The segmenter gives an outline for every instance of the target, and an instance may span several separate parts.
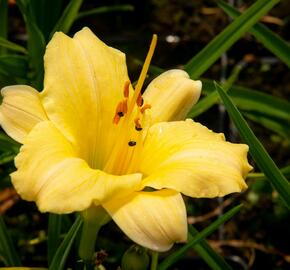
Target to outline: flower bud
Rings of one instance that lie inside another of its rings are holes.
[[[122,265],[122,270],[144,270],[148,269],[149,263],[149,257],[145,248],[135,245],[133,245],[125,252],[122,258],[121,267]]]

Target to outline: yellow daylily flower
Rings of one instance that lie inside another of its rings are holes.
[[[3,101],[0,107],[0,122],[4,130],[17,141],[23,144],[15,160],[17,171],[11,174],[13,184],[22,198],[29,201],[35,201],[40,211],[63,214],[78,211],[84,211],[93,206],[102,206],[122,230],[134,241],[153,250],[164,251],[170,249],[174,242],[187,241],[187,226],[185,206],[181,194],[193,197],[215,197],[241,191],[247,187],[244,179],[251,168],[247,160],[248,145],[227,143],[223,134],[216,134],[200,124],[189,119],[182,121],[190,109],[199,99],[201,88],[201,82],[191,80],[186,72],[179,70],[171,70],[164,73],[151,82],[142,97],[141,90],[156,42],[154,38],[135,90],[129,81],[124,53],[107,46],[94,35],[88,28],[84,28],[71,38],[60,32],[55,34],[47,47],[44,60],[45,64],[44,90],[40,93],[28,86],[19,85],[2,88]]]

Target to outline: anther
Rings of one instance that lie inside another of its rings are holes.
[[[120,116],[117,114],[116,113],[113,119],[113,123],[115,124],[118,124],[120,120]]]
[[[124,85],[124,88],[123,93],[125,98],[128,98],[129,96],[129,90],[130,82],[131,81],[127,80]]]
[[[145,104],[140,110],[140,111],[143,115],[145,111],[146,110],[151,108],[151,105],[149,104]]]
[[[136,102],[139,107],[143,107],[142,106],[144,102],[143,98],[142,97],[140,93],[137,98]]]
[[[139,117],[138,117],[134,119],[135,127],[135,128],[137,131],[141,131],[142,130],[142,126],[141,126]]]
[[[130,145],[131,147],[136,145],[136,142],[134,141],[129,141],[128,143],[129,147]]]
[[[117,114],[119,117],[123,117],[124,115],[125,114],[121,111],[117,112]]]
[[[122,105],[123,113],[126,114],[128,110],[128,100],[126,97],[124,101],[123,99]]]

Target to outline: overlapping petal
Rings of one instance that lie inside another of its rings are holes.
[[[14,186],[23,199],[36,202],[40,210],[45,212],[47,211],[57,213],[67,213],[75,211],[81,211],[87,208],[93,203],[98,204],[107,201],[114,197],[126,196],[127,194],[140,189],[140,181],[142,176],[139,174],[135,174],[120,176],[115,176],[107,174],[101,171],[90,168],[86,162],[78,157],[78,153],[71,143],[66,139],[52,123],[47,120],[36,125],[26,138],[20,152],[15,161],[18,170],[11,175]]]
[[[172,190],[165,189],[160,191],[148,192],[135,192],[125,198],[119,199],[114,199],[105,204],[104,207],[112,217],[119,227],[124,231],[127,236],[137,243],[153,250],[160,251],[165,251],[170,249],[174,242],[184,242],[187,238],[187,229],[186,210],[181,194]]]
[[[195,81],[190,79],[188,74],[184,71],[175,69],[177,70],[170,70],[163,73],[153,80],[148,86],[143,96],[146,103],[149,103],[151,106],[151,110],[152,124],[157,122],[168,121],[183,120],[191,108],[196,103],[200,96],[201,88],[201,81]]]
[[[1,92],[3,99],[2,103],[0,107],[0,124],[10,137],[19,142],[22,143],[24,139],[34,126],[41,121],[47,120],[47,116],[41,103],[39,94],[36,90],[31,87],[23,85],[16,85],[14,86],[9,86],[2,89]]]
[[[247,187],[244,179],[251,167],[247,161],[247,156],[248,146],[241,144],[234,144],[224,141],[224,134],[217,134],[209,130],[203,126],[190,120],[185,121],[173,122],[155,124],[148,132],[144,146],[140,170],[145,176],[143,183],[144,186],[149,186],[157,189],[166,188],[170,188],[192,197],[211,197],[222,196],[234,192],[239,192]]]
[[[75,38],[70,38],[62,33],[56,33],[48,45],[45,55],[45,71],[44,90],[42,94],[42,98],[45,109],[49,117],[64,133],[71,142],[79,147],[81,156],[84,159],[94,168],[98,168],[102,166],[104,157],[110,149],[115,133],[109,131],[113,128],[112,121],[117,104],[123,97],[123,90],[124,84],[128,77],[124,54],[117,50],[107,46],[94,35],[88,28],[84,28],[73,37]]]

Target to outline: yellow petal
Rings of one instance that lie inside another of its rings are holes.
[[[243,144],[236,144],[225,142],[223,134],[216,134],[200,124],[196,123],[191,120],[177,122],[161,123],[153,125],[147,135],[143,151],[140,171],[145,175],[144,186],[149,186],[157,189],[166,188],[170,188],[192,197],[211,197],[222,196],[234,192],[239,192],[247,187],[244,179],[251,168],[247,160],[247,156],[248,146]]]
[[[160,191],[150,192],[135,192],[125,198],[110,201],[102,206],[104,207],[112,217],[119,227],[123,230],[125,234],[135,242],[145,247],[158,251],[165,251],[170,249],[175,242],[182,242],[186,241],[187,235],[186,209],[182,198],[180,194],[174,191],[165,189]]]
[[[48,120],[46,114],[40,101],[39,93],[31,87],[23,85],[16,85],[14,86],[9,86],[2,89],[1,93],[3,97],[3,101],[0,107],[0,123],[3,128],[10,137],[17,141],[21,143],[26,136],[37,123],[44,120]]]
[[[45,55],[45,71],[44,90],[42,94],[43,103],[49,117],[66,136],[72,142],[79,148],[80,155],[94,168],[101,168],[105,157],[110,151],[110,147],[114,142],[115,133],[110,131],[113,127],[112,122],[117,104],[123,97],[123,88],[125,83],[128,79],[125,59],[125,55],[118,50],[108,47],[93,34],[87,27],[74,35],[74,38],[70,38],[62,33],[56,33],[48,45]]]
[[[85,161],[77,157],[77,151],[73,148],[71,144],[58,130],[50,121],[45,121],[36,125],[26,138],[18,156],[15,161],[18,170],[11,174],[12,181],[17,191],[23,199],[36,202],[40,210],[44,212],[65,213],[76,211],[81,211],[87,208],[93,203],[98,204],[111,199],[112,197],[125,196],[129,193],[140,189],[141,174],[135,174],[120,176],[115,176],[107,174],[99,170],[95,170],[89,167]]]
[[[186,72],[181,70],[170,70],[165,72],[156,78],[150,83],[143,96],[146,103],[148,103],[152,106],[151,110],[152,118],[153,123],[165,121],[183,120],[191,108],[197,101],[199,99],[202,85],[201,81],[197,81],[191,80]]]

